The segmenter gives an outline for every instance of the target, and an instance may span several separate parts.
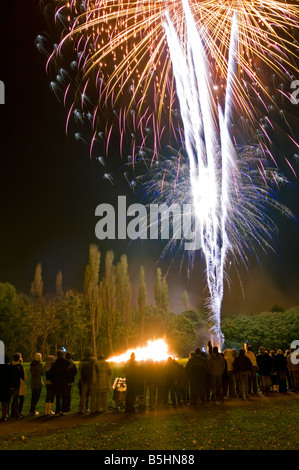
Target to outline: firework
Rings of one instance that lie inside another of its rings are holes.
[[[90,156],[99,143],[102,148],[101,162],[108,153],[116,130],[118,134],[119,154],[127,144],[132,152],[130,159],[135,165],[137,144],[139,156],[148,147],[153,148],[150,169],[151,175],[161,175],[154,166],[160,149],[166,141],[180,143],[185,148],[176,161],[177,173],[172,183],[178,196],[178,180],[182,179],[194,208],[206,263],[206,274],[210,295],[210,308],[216,337],[220,347],[223,340],[220,324],[226,258],[229,253],[238,253],[245,259],[243,234],[252,233],[252,239],[266,247],[274,226],[265,208],[277,208],[290,214],[271,197],[271,184],[282,178],[279,172],[266,164],[265,160],[272,156],[262,139],[270,141],[266,126],[272,122],[264,116],[262,121],[249,93],[254,94],[261,107],[269,111],[266,101],[275,102],[262,78],[260,70],[264,67],[285,79],[290,78],[293,69],[292,58],[296,53],[297,45],[292,36],[297,27],[298,5],[291,3],[276,1],[225,1],[191,0],[189,5],[186,1],[119,1],[67,1],[55,2],[55,25],[62,24],[61,36],[48,58],[47,69],[57,74],[50,87],[68,108],[67,133],[74,124],[88,124],[92,132]],[[234,117],[241,114],[246,121],[247,133],[257,122],[260,135],[258,149],[249,148],[236,152],[236,142],[231,134]],[[84,135],[75,131],[75,138],[84,142]],[[172,161],[168,161],[168,172],[173,173]],[[163,193],[168,184],[163,174]],[[44,42],[40,40],[37,45],[44,50]],[[188,177],[181,176],[187,167]],[[68,61],[68,68],[61,67]],[[186,159],[180,158],[184,152]]]
[[[224,111],[219,105],[217,117],[215,112],[207,61],[203,43],[195,24],[187,1],[183,1],[186,23],[186,51],[185,51],[172,22],[167,14],[165,26],[184,128],[186,153],[187,159],[174,159],[176,166],[180,166],[179,172],[174,170],[171,159],[166,160],[166,165],[158,170],[160,189],[158,196],[161,202],[161,194],[170,199],[174,196],[177,202],[181,195],[181,204],[186,204],[186,198],[190,198],[193,206],[206,265],[206,274],[210,295],[209,304],[213,326],[212,331],[219,346],[224,342],[221,330],[221,309],[223,294],[223,285],[227,255],[239,247],[239,253],[244,261],[244,241],[237,240],[236,234],[242,235],[251,233],[256,242],[268,247],[268,243],[274,228],[271,218],[267,218],[266,209],[275,208],[289,212],[270,197],[270,185],[273,179],[278,179],[278,172],[274,175],[273,171],[255,149],[250,148],[238,155],[232,141],[230,132],[233,103],[233,86],[235,74],[235,61],[238,42],[238,22],[235,14],[232,27]],[[150,192],[157,189],[152,179],[148,188]],[[259,170],[257,175],[252,165],[253,161]],[[180,188],[178,172],[183,183]]]
[[[155,156],[166,140],[170,145],[170,134],[178,142],[181,137],[181,127],[177,107],[176,93],[165,29],[163,25],[166,13],[171,20],[182,44],[186,45],[186,27],[184,19],[183,1],[160,1],[148,0],[131,1],[121,0],[67,0],[63,1],[43,0],[42,5],[47,18],[54,17],[55,32],[61,32],[48,59],[47,70],[54,76],[50,86],[68,108],[67,131],[72,133],[72,127],[81,121],[89,125],[92,132],[90,154],[100,152],[100,157],[107,155],[114,133],[118,133],[119,148],[112,148],[122,154],[124,148],[130,148],[134,159],[136,145],[155,148]],[[265,79],[260,71],[263,66],[285,79],[289,79],[294,67],[292,58],[296,56],[298,47],[293,35],[297,28],[298,4],[289,2],[272,0],[262,1],[238,0],[191,0],[190,5],[191,12],[204,43],[215,94],[215,105],[222,100],[226,85],[229,47],[234,14],[239,18],[239,40],[236,56],[239,72],[234,81],[233,89],[234,101],[252,122],[256,116],[249,97],[249,93],[264,94],[270,98]],[[36,46],[45,51],[45,39],[40,35]]]

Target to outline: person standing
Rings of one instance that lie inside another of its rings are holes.
[[[107,411],[107,394],[111,389],[112,370],[109,364],[101,354],[96,363],[97,366],[96,371],[96,412],[103,413]]]
[[[79,364],[81,393],[79,412],[83,413],[87,411],[86,405],[87,401],[87,396],[90,395],[91,405],[91,412],[96,411],[95,401],[96,385],[97,371],[96,358],[92,354],[91,348],[86,348],[84,355]]]
[[[234,364],[234,368],[237,375],[237,379],[239,382],[239,397],[249,399],[249,377],[251,373],[252,369],[252,364],[249,358],[245,354],[244,348],[239,350],[239,356],[235,359]]]
[[[251,346],[249,345],[248,345],[245,352],[245,355],[250,359],[252,366],[251,372],[249,378],[249,394],[252,393],[255,395],[259,394],[258,393],[257,378],[258,368],[256,356],[253,351]]]
[[[45,376],[46,382],[45,380],[46,389],[45,410],[45,415],[52,415],[53,413],[53,407],[54,399],[55,395],[54,386],[50,377],[50,371],[55,360],[55,358],[53,355],[49,355],[46,359],[45,365],[44,368],[45,372]]]
[[[19,401],[18,410],[19,416],[23,416],[22,413],[24,402],[26,391],[26,382],[28,379],[28,377],[25,368],[23,368],[24,372],[24,378],[21,377],[20,380],[19,397]],[[20,360],[20,364],[23,364],[23,359],[21,356]]]
[[[278,392],[281,393],[287,393],[287,386],[286,382],[287,372],[287,365],[286,358],[283,353],[282,349],[278,349],[276,355],[274,359],[274,367],[277,374],[278,388]]]
[[[276,352],[273,350],[271,350],[269,355],[272,361],[272,366],[270,374],[271,388],[273,392],[278,392],[278,380],[277,373],[275,369],[275,362]]]
[[[206,384],[208,372],[208,364],[207,360],[202,355],[201,351],[198,347],[195,351],[194,356],[191,356],[186,365],[185,369],[189,380],[190,388],[190,404],[195,407],[198,404],[204,404],[206,400]]]
[[[9,356],[5,354],[4,364],[0,364],[0,401],[2,404],[2,421],[6,421],[9,416],[9,407],[11,396],[11,382],[12,378],[11,373],[11,366],[9,363]]]
[[[149,393],[149,409],[152,410],[154,409],[156,404],[157,396],[158,381],[156,372],[157,368],[157,366],[152,359],[148,359],[145,363],[144,366],[144,370],[145,386],[144,391],[145,401],[147,396],[147,390]]]
[[[262,394],[266,394],[270,393],[271,381],[270,376],[272,368],[272,360],[268,353],[267,353],[265,348],[262,346],[259,348],[259,352],[257,356],[258,373],[260,381],[260,387]]]
[[[222,381],[222,376],[226,366],[225,364],[225,360],[222,356],[218,351],[218,347],[214,346],[212,349],[212,353],[209,358],[208,361],[209,372],[211,377],[212,397],[212,401],[216,401],[218,397],[221,403],[224,399]]]
[[[21,354],[19,353],[15,353],[12,360],[11,365],[11,379],[10,392],[12,399],[12,408],[11,413],[12,417],[16,418],[20,417],[18,412],[19,402],[19,391],[21,383],[21,379],[25,380],[24,379],[24,369],[21,363],[20,364]]]
[[[31,381],[30,385],[31,389],[31,405],[29,415],[37,415],[40,413],[36,410],[36,406],[40,398],[42,388],[43,384],[43,379],[44,371],[42,363],[42,355],[39,353],[35,353],[33,360],[30,365]]]
[[[291,349],[289,354],[288,354],[286,359],[287,363],[287,367],[289,372],[291,384],[291,391],[294,392],[299,392],[299,355],[296,355],[298,356],[294,358],[294,354],[295,349]]]
[[[224,393],[225,397],[228,393],[229,398],[235,398],[236,396],[235,376],[234,365],[235,358],[233,354],[231,349],[226,349],[223,354],[223,356],[226,362],[227,366],[226,375],[226,379]]]
[[[134,404],[137,396],[141,391],[141,387],[143,376],[139,373],[141,372],[137,362],[135,358],[135,354],[136,353],[132,352],[130,358],[126,363],[124,367],[124,372],[126,376],[126,381],[127,389],[125,411],[127,413],[135,413],[135,409]],[[144,394],[144,379],[143,381],[143,385],[142,389]]]
[[[68,374],[67,395],[67,412],[70,412],[71,408],[71,395],[72,389],[75,379],[77,372],[77,368],[74,361],[73,362],[72,356],[70,352],[66,352],[65,355],[66,360],[69,362]]]
[[[55,398],[56,400],[55,415],[58,416],[62,414],[66,414],[68,411],[68,395],[69,371],[70,365],[69,361],[65,358],[63,350],[57,350],[57,357],[52,366],[50,370],[48,375],[50,379],[54,386]]]

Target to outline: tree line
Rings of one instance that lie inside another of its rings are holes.
[[[57,272],[55,294],[44,294],[42,267],[40,262],[36,267],[29,294],[19,293],[13,285],[5,282],[0,283],[0,338],[5,344],[7,353],[11,355],[16,351],[22,352],[24,360],[31,360],[35,352],[41,352],[44,357],[63,347],[72,353],[75,359],[80,359],[85,348],[90,345],[96,355],[102,354],[106,357],[122,353],[130,347],[142,346],[149,340],[165,337],[169,346],[169,350],[181,357],[187,357],[191,351],[197,347],[205,347],[210,338],[209,329],[210,325],[207,312],[190,307],[187,292],[183,294],[184,311],[175,315],[170,309],[167,280],[161,269],[157,267],[154,282],[154,303],[148,303],[148,288],[145,269],[140,265],[139,272],[137,299],[133,299],[133,291],[129,273],[128,260],[124,253],[116,263],[113,251],[107,251],[103,257],[96,244],[89,247],[89,256],[84,275],[84,285],[81,292],[70,289],[64,289],[62,271]],[[226,341],[225,347],[241,347],[246,339],[256,349],[261,345],[270,348],[289,348],[291,342],[297,339],[299,328],[299,306],[285,312],[281,307],[276,306],[269,312],[265,312],[258,315],[231,315],[223,317],[222,328]]]

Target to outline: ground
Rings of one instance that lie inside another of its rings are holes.
[[[119,412],[108,411],[107,413],[95,415],[88,413],[82,414],[76,413],[72,413],[62,416],[46,416],[42,413],[38,416],[25,416],[24,418],[17,420],[10,418],[6,422],[0,422],[0,437],[25,433],[33,433],[65,428],[78,427],[76,426],[100,423],[112,423],[123,422],[124,418],[131,418],[125,415],[124,410],[117,411]],[[293,393],[281,394],[277,393],[266,396],[261,395],[248,400],[238,399],[228,399],[222,404],[218,403],[212,403],[206,404],[202,411],[200,408],[195,411],[192,407],[188,406],[180,407],[173,409],[170,407],[166,409],[159,409],[152,411],[147,409],[145,413],[133,415],[138,419],[138,417],[147,418],[165,416],[180,414],[192,415],[196,412],[200,412],[208,409],[211,414],[216,415],[224,411],[226,412],[232,411],[237,408],[244,408],[257,410],[265,404],[278,404],[282,402],[299,405],[299,393]]]

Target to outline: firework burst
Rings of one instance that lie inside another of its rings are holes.
[[[72,133],[75,126],[81,122],[89,126],[91,133],[90,153],[106,156],[110,148],[122,154],[124,148],[130,149],[134,160],[136,145],[154,148],[156,156],[165,143],[172,144],[181,140],[182,132],[170,57],[164,25],[165,15],[169,15],[182,44],[186,45],[186,27],[184,17],[183,2],[144,0],[135,1],[95,0],[42,0],[41,4],[47,18],[54,19],[54,36],[58,39],[49,55],[47,68],[53,79],[50,86],[68,109],[67,132]],[[263,99],[262,94],[271,99],[262,71],[263,67],[282,76],[282,80],[289,79],[294,69],[293,60],[299,48],[293,36],[298,24],[298,3],[272,0],[262,1],[237,0],[233,1],[191,0],[190,5],[191,12],[204,43],[215,94],[215,106],[222,101],[225,93],[229,47],[233,17],[236,13],[239,20],[239,44],[236,56],[239,72],[234,81],[233,90],[235,105],[252,123],[257,118],[249,96],[252,92]],[[46,49],[45,38],[40,34],[37,45],[42,52]],[[112,138],[117,132],[119,147],[113,146]]]
[[[281,1],[216,1],[208,0],[157,1],[71,0],[73,1],[43,2],[45,11],[54,6],[55,27],[61,25],[61,34],[47,61],[47,72],[57,74],[50,86],[68,109],[67,132],[76,124],[88,125],[92,132],[90,151],[91,156],[99,144],[102,151],[99,161],[108,155],[112,142],[119,142],[119,154],[126,147],[132,149],[131,161],[135,166],[137,146],[139,156],[149,147],[153,150],[150,163],[151,183],[147,187],[148,192],[158,189],[154,179],[163,175],[159,198],[182,197],[191,199],[199,226],[202,248],[206,264],[206,276],[210,294],[209,303],[216,336],[220,347],[223,340],[220,323],[226,260],[229,253],[246,261],[246,248],[254,242],[264,248],[269,248],[275,227],[268,210],[278,209],[290,217],[290,212],[273,198],[273,185],[286,181],[274,165],[269,165],[268,158],[273,156],[261,139],[271,142],[266,126],[272,122],[266,117],[260,118],[260,107],[268,113],[267,100],[276,105],[263,78],[262,70],[270,70],[283,80],[290,79],[294,69],[293,60],[298,48],[293,36],[298,20],[298,5]],[[248,146],[240,151],[232,134],[233,121],[241,115],[246,121],[247,133],[258,121],[259,147]],[[178,156],[155,166],[161,147],[174,141],[184,147]],[[84,141],[84,136],[76,130],[74,138]],[[42,39],[36,42],[44,52],[45,45]],[[259,101],[257,108],[251,98],[252,94]],[[119,138],[112,139],[116,132]]]

